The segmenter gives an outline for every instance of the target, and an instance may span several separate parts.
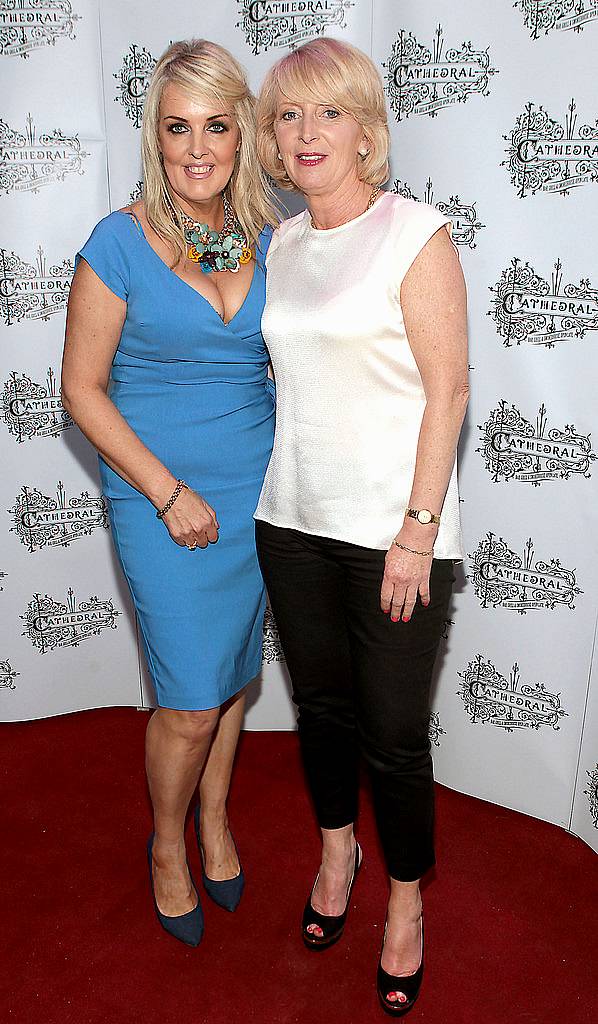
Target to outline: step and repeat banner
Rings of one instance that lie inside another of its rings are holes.
[[[459,4],[445,0],[222,0],[0,0],[0,452],[0,717],[6,721],[32,719],[91,707],[152,704],[128,593],[113,555],[94,453],[61,406],[60,355],[74,254],[100,218],[136,198],[141,189],[140,124],[146,87],[157,57],[175,39],[202,36],[224,44],[244,64],[256,91],[267,68],[290,48],[322,33],[344,38],[371,54],[384,80],[392,137],[392,191],[433,205],[450,217],[469,287],[472,397],[459,455],[465,552],[442,645],[430,729],[437,779],[452,787],[568,827],[598,849],[598,672],[592,666],[597,617],[595,382],[598,321],[598,107],[593,74],[598,43],[598,0],[464,0]],[[275,622],[267,613],[262,676],[251,686],[247,728],[292,729],[294,718]]]

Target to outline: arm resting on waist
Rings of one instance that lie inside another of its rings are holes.
[[[81,260],[75,273],[70,292],[62,373],[62,396],[64,407],[108,465],[126,481],[143,494],[158,509],[163,509],[178,483],[175,475],[150,451],[126,421],[107,394],[111,365],[118,346],[128,305],[105,285],[87,263]],[[190,489],[183,489],[162,521],[177,544],[203,547],[218,540],[218,524],[215,511],[200,496]]]
[[[158,508],[166,503],[176,484],[176,478],[147,448],[128,424],[108,396],[107,390],[111,367],[126,316],[127,304],[108,288],[85,261],[81,260],[74,275],[69,299],[62,371],[62,399],[65,408],[108,465],[130,484],[145,495]]]

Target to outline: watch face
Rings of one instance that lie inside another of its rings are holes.
[[[429,524],[432,520],[432,514],[428,509],[423,509],[418,512],[417,518],[420,523],[424,525]]]

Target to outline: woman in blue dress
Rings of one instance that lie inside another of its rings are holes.
[[[134,601],[158,705],[147,729],[146,763],[155,827],[147,847],[155,912],[166,931],[194,946],[203,934],[203,915],[187,862],[183,831],[188,806],[199,783],[195,822],[205,888],[220,905],[234,911],[243,889],[243,874],[227,819],[226,798],[243,713],[245,685],[259,672],[265,593],[255,554],[253,514],[272,447],[274,408],[267,377],[268,358],[259,327],[265,296],[264,259],[276,215],[255,151],[254,102],[241,67],[227,51],[207,41],[173,43],[158,62],[146,97],[142,135],[144,200],[104,217],[80,251],[70,296],[62,380],[64,405],[97,450],[115,546]]]

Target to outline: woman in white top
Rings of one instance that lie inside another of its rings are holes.
[[[433,863],[433,778],[428,735],[430,679],[453,584],[453,561],[462,557],[455,457],[468,394],[465,287],[448,220],[432,207],[379,190],[388,177],[388,130],[381,79],[370,59],[350,45],[322,37],[291,52],[268,72],[258,105],[258,150],[265,168],[280,186],[302,192],[309,209],[283,223],[274,233],[267,259],[267,300],[261,328],[272,360],[277,390],[277,420],[274,448],[256,513],[259,556],[293,683],[303,758],[323,840],[321,866],[303,916],[303,939],[310,948],[322,949],[340,938],[362,853],[352,831],[357,811],[358,757],[362,752],[371,770],[377,822],[391,880],[386,932],[378,970],[378,989],[384,1010],[395,1016],[408,1012],[417,997],[423,972],[423,935],[419,879]]]

